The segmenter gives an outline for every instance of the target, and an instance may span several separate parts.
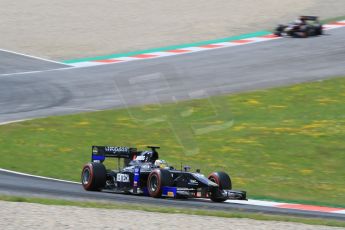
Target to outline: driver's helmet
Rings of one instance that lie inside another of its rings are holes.
[[[144,152],[140,152],[138,156],[134,156],[136,157],[132,160],[135,160],[142,163],[149,163],[154,164],[155,160],[159,159],[158,158],[158,154],[157,152],[149,151],[142,151]]]
[[[154,163],[155,166],[159,168],[164,168],[168,167],[167,162],[164,160],[156,160]]]
[[[136,156],[135,160],[139,161],[140,162],[150,162],[152,154],[152,152],[148,151],[144,151],[138,156]]]
[[[302,16],[299,17],[300,23],[301,24],[306,24],[306,18]]]
[[[303,24],[303,21],[300,19],[296,19],[294,22],[294,24],[298,25]]]

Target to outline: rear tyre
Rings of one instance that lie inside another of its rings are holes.
[[[85,190],[90,191],[99,191],[103,188],[105,187],[106,181],[106,170],[105,166],[101,163],[97,163],[93,162],[85,165],[83,168],[81,176],[81,181],[83,186]]]
[[[217,184],[218,184],[219,187],[210,192],[210,194],[209,195],[211,200],[215,202],[223,202],[228,199],[226,198],[221,197],[221,190],[228,189],[226,190],[231,190],[232,188],[232,183],[230,177],[227,173],[223,172],[214,172],[209,175],[208,179]]]
[[[150,196],[156,198],[160,198],[162,195],[163,187],[166,186],[172,186],[173,184],[173,180],[171,174],[168,170],[160,169],[158,169],[153,171],[149,174],[147,183],[148,191]]]

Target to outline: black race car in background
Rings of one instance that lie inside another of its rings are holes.
[[[278,25],[273,33],[278,36],[289,36],[294,37],[305,38],[311,36],[315,36],[322,35],[323,31],[322,24],[319,22],[318,17],[314,16],[300,16],[296,21],[291,23],[287,25]]]
[[[85,190],[92,191],[110,190],[116,192],[151,196],[155,198],[163,197],[186,198],[192,197],[195,198],[208,198],[215,202],[222,202],[228,199],[246,200],[246,192],[232,190],[232,183],[229,175],[224,172],[215,172],[206,177],[200,173],[200,169],[195,172],[191,172],[190,167],[186,166],[182,169],[178,170],[173,167],[168,165],[164,160],[160,160],[157,151],[158,147],[148,145],[149,151],[139,151],[135,148],[123,147],[101,146],[93,146],[91,162],[85,165],[82,170],[81,181]],[[114,170],[107,169],[103,163],[106,158],[117,158],[119,168]],[[123,167],[120,167],[120,159],[123,159]]]

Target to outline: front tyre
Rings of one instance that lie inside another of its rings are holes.
[[[316,31],[316,35],[322,35],[323,33],[323,28],[321,24],[317,29]]]
[[[162,195],[164,185],[165,186],[172,186],[173,184],[173,182],[171,174],[168,170],[160,169],[156,169],[149,174],[147,184],[148,191],[150,196],[156,198],[160,198]]]
[[[93,162],[85,165],[83,168],[81,176],[81,181],[83,186],[85,190],[90,191],[99,191],[103,188],[105,187],[106,181],[106,169],[104,165],[100,163]]]
[[[214,189],[215,190],[211,191],[209,195],[211,200],[215,202],[223,202],[227,200],[227,198],[222,197],[221,192],[221,190],[227,189],[225,190],[231,190],[232,188],[232,183],[230,177],[227,173],[223,172],[214,172],[209,175],[208,179],[217,184],[218,184],[219,187]]]
[[[278,25],[278,26],[274,31],[274,35],[278,36],[282,36],[282,33],[286,27],[283,25]]]

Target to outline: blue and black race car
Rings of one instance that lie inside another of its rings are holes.
[[[173,167],[168,165],[166,161],[160,160],[157,150],[160,147],[152,146],[148,146],[149,151],[139,151],[135,148],[125,147],[101,146],[93,146],[91,162],[85,165],[82,170],[81,181],[85,190],[92,191],[110,190],[115,192],[146,195],[156,198],[164,197],[185,198],[193,197],[194,198],[208,198],[215,202],[223,202],[228,199],[246,200],[246,192],[232,190],[232,183],[228,174],[224,172],[215,172],[206,177],[197,170],[191,173],[190,167],[186,166],[182,169],[178,170]],[[104,162],[108,158],[117,158],[119,169],[115,170],[106,169]],[[123,159],[123,168],[120,167],[120,159]]]

